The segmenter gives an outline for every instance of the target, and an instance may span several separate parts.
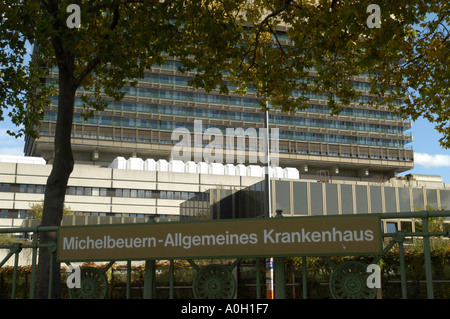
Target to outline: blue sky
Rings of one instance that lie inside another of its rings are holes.
[[[413,122],[411,131],[413,136],[413,143],[409,144],[413,147],[414,152],[415,166],[413,170],[404,173],[399,175],[410,174],[408,173],[439,175],[443,177],[443,181],[450,184],[450,149],[444,149],[439,143],[440,136],[436,131],[433,124],[430,123],[426,120],[420,119],[415,122]]]
[[[442,176],[445,183],[450,183],[450,151],[441,147],[439,143],[439,134],[435,131],[434,126],[425,120],[419,120],[412,123],[412,129],[410,129],[413,135],[413,143],[408,145],[414,148],[415,156],[415,168],[399,175],[404,175],[409,173],[438,175]],[[24,138],[16,139],[7,135],[6,130],[15,130],[16,128],[5,115],[5,121],[0,122],[0,155],[23,155]]]

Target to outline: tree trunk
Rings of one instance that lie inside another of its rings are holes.
[[[57,120],[56,127],[54,145],[54,160],[52,170],[47,181],[45,192],[42,221],[41,226],[59,226],[62,219],[66,188],[71,173],[73,169],[74,163],[73,155],[71,147],[71,136],[74,106],[76,87],[75,80],[69,71],[60,69],[59,78],[59,94]],[[39,248],[39,255],[36,286],[36,298],[61,298],[61,283],[60,266],[57,260],[56,250],[49,248]],[[57,233],[40,232],[39,237],[39,243],[42,244],[56,243],[57,237]],[[53,282],[51,295],[49,295],[49,285],[50,273],[52,273]],[[53,261],[53,269],[50,268]]]

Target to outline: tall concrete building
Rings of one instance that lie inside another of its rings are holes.
[[[185,203],[198,202],[203,212],[215,199],[207,195],[214,189],[229,194],[260,184],[265,177],[263,168],[266,164],[265,114],[261,110],[258,97],[251,89],[244,95],[208,92],[190,87],[187,82],[196,74],[179,72],[180,61],[168,57],[166,62],[147,71],[136,87],[124,86],[125,96],[122,101],[107,100],[107,108],[85,122],[79,114],[83,111],[81,96],[90,92],[77,91],[72,134],[72,147],[75,159],[75,168],[66,191],[66,204],[76,213],[69,223],[81,223],[75,218],[96,218],[103,223],[112,218],[145,218],[155,214],[166,220],[178,220]],[[273,110],[268,111],[268,124],[270,131],[271,166],[270,175],[273,182],[282,181],[314,183],[303,196],[311,193],[319,182],[362,184],[396,183],[392,180],[397,174],[413,168],[413,150],[407,145],[413,140],[408,131],[412,124],[386,106],[370,107],[370,83],[367,77],[362,76],[353,78],[353,85],[359,92],[359,102],[343,106],[340,115],[330,115],[325,96],[310,94],[308,104],[300,111],[289,113]],[[37,158],[44,163],[28,164],[21,159],[7,165],[0,174],[2,189],[0,204],[3,218],[28,218],[29,204],[43,198],[43,188],[52,163],[58,99],[55,95],[52,105],[44,110],[38,140],[26,136],[24,152],[27,157]],[[272,203],[264,203],[262,210],[280,208],[277,184],[273,184]],[[55,67],[45,80],[48,85],[58,79],[58,71]],[[173,151],[183,142],[182,161],[173,156],[181,154]],[[295,212],[283,207],[285,214],[296,215],[298,206],[291,205]],[[321,213],[309,208],[300,212],[307,215]],[[448,189],[448,185],[439,182],[438,188]],[[330,206],[321,214],[330,214]],[[344,207],[335,212],[346,213]],[[445,206],[447,193],[442,194]],[[315,70],[310,70],[310,76],[315,76]]]
[[[93,164],[106,167],[118,156],[171,160],[173,148],[180,141],[171,135],[177,128],[184,128],[192,134],[189,144],[192,150],[192,160],[194,160],[195,149],[207,147],[209,142],[204,136],[199,139],[194,136],[196,129],[194,121],[201,122],[201,133],[210,128],[217,128],[224,134],[222,149],[230,148],[225,137],[227,128],[233,129],[242,128],[246,133],[250,129],[258,130],[264,127],[264,114],[260,109],[256,95],[250,91],[245,96],[232,94],[224,95],[214,92],[208,93],[188,86],[192,73],[183,74],[177,71],[179,64],[175,59],[168,59],[164,65],[152,67],[136,87],[124,86],[125,98],[120,102],[110,100],[106,109],[87,121],[81,118],[82,103],[79,96],[85,92],[78,91],[72,131],[72,144],[76,163]],[[269,112],[269,128],[278,128],[278,165],[282,167],[295,167],[305,176],[316,178],[318,174],[326,178],[387,180],[399,173],[413,168],[413,150],[407,146],[413,139],[407,131],[411,126],[410,122],[402,120],[401,116],[384,106],[376,108],[357,103],[345,106],[340,114],[331,116],[324,96],[311,94],[307,109],[289,114],[274,110]],[[44,110],[39,140],[26,137],[25,156],[43,157],[48,163],[52,163],[56,116],[57,97],[54,97],[52,106]],[[359,90],[361,103],[371,100],[369,92],[370,84],[365,76],[353,78],[354,87]],[[236,144],[230,147],[236,151],[246,151],[245,164],[250,164],[249,159],[255,151],[262,151],[261,143],[254,145],[247,140],[244,146]],[[57,80],[57,69],[53,69],[47,82]]]

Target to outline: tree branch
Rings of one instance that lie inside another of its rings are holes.
[[[90,61],[82,72],[77,76],[75,81],[77,86],[78,87],[87,75],[91,73],[101,62],[103,53],[110,47],[106,44],[95,57]],[[113,19],[109,27],[109,30],[112,31],[117,27],[120,17],[120,13],[119,10],[120,4],[117,4],[115,8],[114,7]],[[110,34],[109,33],[104,36],[104,40],[108,40],[110,38]]]
[[[259,45],[259,37],[261,33],[264,26],[266,25],[270,30],[273,35],[274,35],[279,47],[284,55],[284,51],[280,43],[276,34],[273,30],[269,22],[271,18],[273,18],[277,16],[288,9],[293,2],[296,6],[297,5],[294,0],[286,0],[277,10],[273,11],[269,14],[259,23],[257,31],[255,35],[255,43],[249,49],[245,54],[250,54],[251,51],[253,51],[253,56],[251,62],[248,67],[247,72],[253,64],[254,65],[256,59],[256,55],[257,49]]]

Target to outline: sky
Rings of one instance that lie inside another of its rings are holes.
[[[414,159],[415,165],[414,169],[398,175],[413,174],[421,174],[438,175],[442,176],[444,182],[450,183],[450,149],[445,149],[439,144],[439,140],[441,137],[435,129],[434,125],[423,119],[420,119],[412,123],[412,128],[407,132],[412,132],[413,138],[413,142],[408,145],[413,147],[414,153]]]
[[[439,145],[439,135],[432,124],[425,120],[420,119],[412,123],[412,129],[407,131],[412,133],[414,141],[407,146],[412,146],[414,153],[415,165],[414,169],[399,174],[400,176],[408,174],[417,174],[440,175],[445,183],[450,183],[450,149],[445,149]],[[11,137],[6,132],[8,129],[13,130],[17,129],[5,115],[5,121],[0,121],[0,155],[16,155],[23,156],[24,139]]]

